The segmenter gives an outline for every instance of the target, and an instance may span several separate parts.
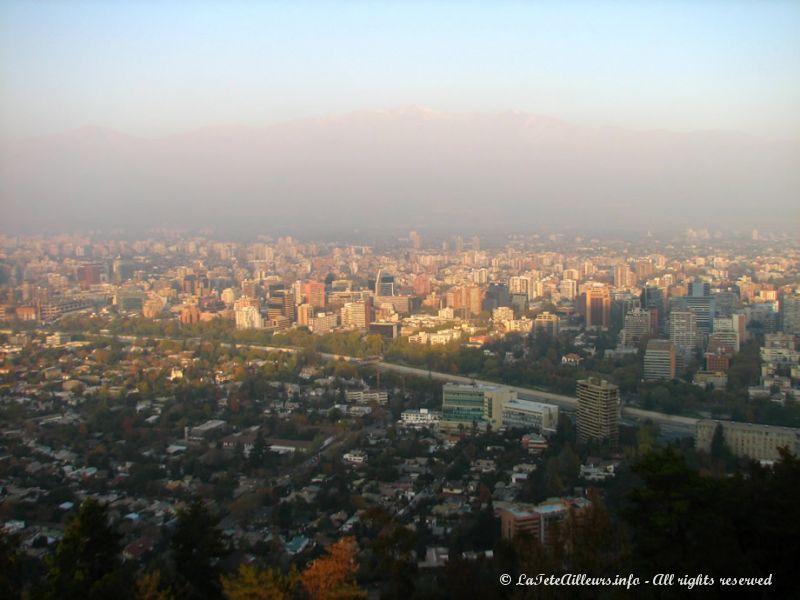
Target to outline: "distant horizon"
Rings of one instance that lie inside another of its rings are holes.
[[[8,0],[0,4],[0,136],[24,137],[70,130],[89,123],[141,136],[162,136],[221,123],[242,122],[256,127],[318,115],[343,113],[366,106],[424,105],[443,112],[493,113],[515,108],[530,114],[544,114],[586,126],[617,126],[641,130],[729,130],[770,138],[800,140],[800,35],[800,4],[793,2],[708,2],[624,3],[610,1],[469,3],[448,1],[407,3],[304,0],[296,3],[214,2],[98,2],[79,0],[67,3]]]
[[[592,124],[542,113],[535,113],[513,108],[481,111],[452,111],[435,109],[423,104],[397,104],[393,105],[355,108],[338,112],[328,112],[276,119],[265,123],[250,123],[243,121],[224,121],[212,122],[161,133],[140,133],[100,122],[87,122],[68,128],[32,134],[0,137],[0,142],[15,142],[42,139],[72,134],[85,131],[107,132],[146,141],[158,141],[202,132],[247,131],[258,131],[278,126],[296,123],[334,121],[353,116],[358,116],[418,113],[448,118],[467,117],[492,117],[515,116],[548,121],[595,130],[621,130],[633,133],[669,133],[682,135],[705,134],[726,134],[756,139],[767,142],[800,144],[800,139],[764,135],[731,128],[701,127],[687,129],[660,127],[640,127],[623,124]]]

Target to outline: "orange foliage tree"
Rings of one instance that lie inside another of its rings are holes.
[[[346,537],[327,548],[327,555],[312,562],[303,572],[301,578],[301,583],[311,600],[354,600],[366,597],[366,592],[358,587],[355,581],[355,575],[358,569],[356,558],[358,548],[354,537]]]

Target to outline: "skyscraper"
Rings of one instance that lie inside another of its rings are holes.
[[[619,393],[619,388],[605,380],[594,378],[577,381],[577,407],[576,414],[578,437],[581,442],[586,442],[590,440],[601,441],[609,440],[615,446],[618,441],[618,431],[621,408]]]
[[[652,334],[651,327],[652,325],[650,311],[639,308],[633,308],[627,312],[624,318],[624,326],[621,333],[621,342],[623,347],[636,347],[645,338]]]
[[[795,294],[791,295],[783,295],[780,299],[780,317],[781,329],[784,333],[788,333],[796,335],[800,334],[800,294]]]
[[[595,283],[588,286],[584,292],[585,300],[585,320],[587,329],[608,329],[610,322],[611,296],[608,288],[604,285]]]
[[[376,276],[374,292],[375,296],[394,296],[394,285],[395,281],[394,276],[379,269]]]
[[[683,309],[688,309],[693,311],[696,316],[697,330],[704,334],[711,334],[713,318],[715,311],[715,298],[711,296],[709,283],[695,282],[690,285],[688,295],[679,299],[679,306]]]

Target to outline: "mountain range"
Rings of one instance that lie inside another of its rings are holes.
[[[363,111],[330,117],[298,120],[260,128],[236,126],[212,127],[156,139],[137,137],[102,128],[86,127],[64,133],[2,143],[0,157],[0,229],[7,233],[71,231],[122,227],[131,230],[155,227],[210,228],[226,232],[291,232],[370,231],[436,228],[457,231],[518,231],[572,227],[625,231],[668,230],[688,227],[796,229],[800,222],[800,143],[788,141],[771,141],[733,132],[709,131],[682,133],[658,130],[636,131],[610,127],[591,127],[514,112],[495,114],[454,114],[416,108]]]

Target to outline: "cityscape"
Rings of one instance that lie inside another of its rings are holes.
[[[495,598],[796,598],[800,593],[795,564],[800,542],[800,91],[797,78],[800,11],[786,3],[698,6],[569,3],[607,32],[556,6],[356,3],[300,3],[308,15],[280,3],[197,3],[197,13],[175,3],[147,6],[10,2],[0,10],[1,76],[10,89],[0,106],[0,599],[299,600]],[[603,72],[602,81],[626,82],[652,110],[632,109],[597,80],[581,37],[600,42],[592,51],[624,62]],[[590,110],[572,105],[537,44],[593,99]],[[739,72],[720,66],[729,35],[743,32]],[[661,75],[677,88],[674,112],[658,112]],[[568,23],[577,47],[568,52],[546,23]],[[520,83],[534,66],[555,100]],[[775,61],[758,90],[751,79],[766,60]],[[708,39],[689,23],[721,25]],[[521,110],[495,109],[504,92]],[[645,24],[662,45],[635,34]],[[408,103],[385,109],[384,93]],[[616,31],[630,44],[621,50],[611,40]],[[458,51],[472,57],[468,68],[453,58]]]

